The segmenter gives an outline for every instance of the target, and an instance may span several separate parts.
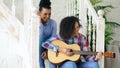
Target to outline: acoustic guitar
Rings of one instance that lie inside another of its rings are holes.
[[[80,55],[95,55],[98,53],[96,52],[92,52],[84,51],[80,51],[80,46],[76,44],[71,44],[69,45],[65,43],[62,41],[58,40],[54,40],[53,42],[52,40],[52,44],[56,45],[56,46],[68,48],[72,49],[72,50],[74,54],[75,55],[69,56],[68,56],[60,52],[56,53],[50,50],[48,50],[48,58],[50,62],[57,65],[60,64],[65,61],[68,60],[76,62],[80,60]],[[115,53],[109,52],[105,52],[104,51],[103,56],[110,58],[115,58]]]

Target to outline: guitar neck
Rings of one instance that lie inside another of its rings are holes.
[[[80,55],[96,55],[98,53],[96,52],[84,51],[73,50],[73,53]]]
[[[73,53],[80,55],[97,55],[98,52],[96,52],[84,51],[73,50]],[[103,56],[110,58],[115,58],[115,53],[109,52],[105,52],[104,51]]]

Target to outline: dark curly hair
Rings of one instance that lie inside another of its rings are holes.
[[[80,25],[79,20],[77,17],[72,16],[68,16],[68,17],[63,18],[60,24],[60,33],[59,31],[60,36],[64,39],[67,39],[71,38],[72,33],[73,35],[75,24],[75,22],[78,22],[79,27],[81,27],[81,23]]]
[[[51,4],[50,0],[41,0],[39,4],[39,11],[43,10],[41,9],[44,8],[51,9]]]

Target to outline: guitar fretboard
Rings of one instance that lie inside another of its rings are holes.
[[[98,53],[96,52],[84,51],[73,50],[73,53],[83,55],[96,55]]]

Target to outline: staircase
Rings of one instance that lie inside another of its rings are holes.
[[[37,50],[38,46],[37,48],[38,43],[34,38],[38,37],[37,31],[39,30],[35,29],[35,27],[38,27],[38,24],[33,23],[39,20],[35,20],[39,18],[36,17],[33,12],[33,15],[31,17],[26,18],[25,20],[21,20],[20,22],[20,20],[17,16],[15,1],[16,0],[12,0],[12,2],[7,3],[1,0],[0,1],[0,41],[1,39],[0,44],[0,68],[39,68],[37,67],[38,65],[38,57],[36,51],[38,52]],[[8,3],[10,4],[12,9],[10,9],[10,6],[9,6],[8,5]],[[28,24],[26,21],[28,20],[28,18],[29,18],[29,19],[29,23]],[[27,16],[25,13],[23,16],[22,14],[23,18],[25,18],[25,14]],[[34,59],[33,61],[33,58],[36,58],[36,60]],[[34,20],[31,19],[35,19],[33,18],[37,18]],[[23,22],[25,21],[27,23]],[[23,10],[22,12],[24,12]],[[34,49],[36,50],[33,50]],[[37,56],[37,59],[36,57]]]
[[[39,28],[38,30],[39,24],[39,18],[36,13],[37,11],[35,6],[34,5],[34,0],[20,0],[22,1],[16,0],[0,0],[0,41],[0,68],[39,68],[39,62],[38,58],[39,52],[38,48],[39,48]],[[82,24],[83,28],[81,29],[80,30],[81,33],[87,36],[89,42],[92,42],[88,44],[91,46],[89,46],[92,50],[93,51],[100,51],[104,52],[104,38],[105,22],[103,17],[103,11],[101,10],[99,10],[97,14],[89,0],[76,0],[79,2],[76,4],[75,0],[62,0],[61,1],[62,7],[61,5],[59,6],[55,6],[57,5],[58,1],[56,0],[51,0],[52,4],[52,7],[56,7],[51,10],[53,10],[52,14],[53,12],[52,18],[56,20],[58,24],[57,24],[59,27],[59,22],[63,17],[73,15],[79,14],[78,16],[81,21],[79,22]],[[104,56],[100,61],[100,68],[104,68]],[[59,8],[64,8],[65,10],[65,12],[61,13],[61,9],[58,9]],[[17,7],[20,3],[22,7],[22,8]],[[64,5],[62,2],[64,1]],[[10,3],[9,5],[7,4]],[[75,9],[77,8],[78,10]],[[56,11],[57,8],[58,10]],[[59,16],[58,14],[59,12]],[[7,2],[8,1],[10,2]],[[20,15],[21,14],[23,15]]]

